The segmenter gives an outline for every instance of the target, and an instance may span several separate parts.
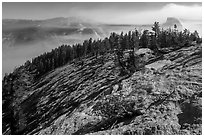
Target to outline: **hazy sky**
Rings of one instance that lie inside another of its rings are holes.
[[[127,2],[129,3],[92,3],[88,2],[84,3],[56,3],[58,2],[52,3],[38,3],[31,2],[25,3],[27,2],[21,3],[4,3],[2,8],[3,12],[2,16],[4,20],[5,18],[20,19],[44,19],[58,17],[63,17],[78,16],[83,17],[101,22],[108,23],[128,23],[126,24],[133,23],[147,23],[155,21],[165,22],[167,16],[168,17],[171,16],[184,19],[201,20],[202,16],[202,3],[194,3],[190,2],[186,3],[165,3],[157,2],[153,3],[147,2],[141,3],[137,2],[133,3]]]

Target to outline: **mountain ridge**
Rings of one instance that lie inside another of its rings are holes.
[[[44,53],[21,66],[15,69],[15,71],[5,76],[2,82],[2,111],[2,119],[3,134],[68,134],[72,135],[89,134],[172,134],[202,134],[202,66],[202,39],[195,33],[183,33],[176,30],[162,30],[157,34],[158,25],[155,23],[154,27],[155,33],[146,31],[140,36],[138,30],[130,31],[125,34],[117,34],[113,32],[110,36],[96,41],[92,39],[86,40],[82,44],[68,45],[63,45],[55,49],[50,52]]]
[[[170,60],[170,65],[169,63],[156,70],[147,67],[144,71],[138,71],[131,75],[120,76],[119,68],[115,65],[112,53],[96,58],[90,57],[83,60],[84,62],[83,66],[79,63],[70,63],[62,67],[56,69],[43,76],[35,83],[25,93],[19,109],[21,125],[20,134],[192,134],[195,130],[197,135],[201,133],[201,128],[195,127],[195,123],[191,121],[185,121],[184,116],[189,115],[195,118],[199,121],[201,111],[200,104],[194,105],[187,102],[189,98],[195,102],[194,97],[200,100],[201,86],[201,63],[201,46],[197,45],[184,48],[165,54],[162,60]],[[154,102],[158,102],[158,96],[164,98],[168,97],[164,103],[162,102],[156,107]],[[191,107],[199,114],[195,114],[187,111],[186,107]],[[185,124],[186,122],[190,124],[190,128],[186,132]],[[189,85],[189,82],[197,85],[196,87]],[[159,132],[159,128],[166,129]],[[156,125],[156,130],[151,129]],[[171,92],[175,89],[177,89],[175,93]],[[132,121],[128,124],[125,124],[127,121]],[[186,84],[180,86],[181,82]],[[111,103],[115,104],[112,107]],[[158,120],[155,121],[153,117]],[[181,61],[185,62],[184,65]],[[153,120],[151,125],[151,119]],[[182,74],[183,78],[180,77]],[[125,110],[122,109],[124,106]],[[149,121],[149,123],[144,121]]]

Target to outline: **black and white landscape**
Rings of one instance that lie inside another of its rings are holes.
[[[2,17],[2,120],[2,134],[26,134],[44,135],[138,135],[202,135],[202,3],[191,2],[173,3],[152,3],[148,2],[122,3],[37,3],[8,3],[4,2],[2,8],[3,12]]]

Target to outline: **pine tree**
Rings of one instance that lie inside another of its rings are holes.
[[[148,48],[149,42],[149,38],[148,33],[149,35],[148,30],[144,30],[142,35],[140,39],[140,47],[143,48]]]
[[[156,39],[159,34],[160,30],[159,22],[155,22],[152,28],[152,29],[155,33],[155,34]]]

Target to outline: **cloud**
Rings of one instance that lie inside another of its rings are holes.
[[[173,4],[169,4],[164,7],[161,11],[164,15],[169,16],[171,16],[184,19],[195,20],[201,20],[202,18],[202,6],[198,5],[187,6],[174,4],[172,3]]]
[[[14,18],[41,19],[57,17],[80,16],[93,20],[105,23],[131,24],[148,24],[154,22],[154,21],[165,22],[167,17],[176,17],[181,19],[192,20],[201,20],[202,16],[202,3],[165,3],[161,2],[147,3],[130,3],[125,3],[4,3],[2,9],[3,7],[3,18]]]
[[[175,17],[180,19],[193,20],[201,20],[202,18],[202,6],[200,5],[193,5],[189,6],[176,4],[175,3],[171,3],[164,6],[159,9],[141,10],[140,11],[126,8],[124,9],[114,8],[116,7],[110,8],[103,8],[91,10],[86,10],[79,13],[79,15],[87,18],[94,19],[98,21],[106,23],[131,24],[147,24],[151,23],[155,21],[158,21],[162,23],[165,22],[167,17]]]

